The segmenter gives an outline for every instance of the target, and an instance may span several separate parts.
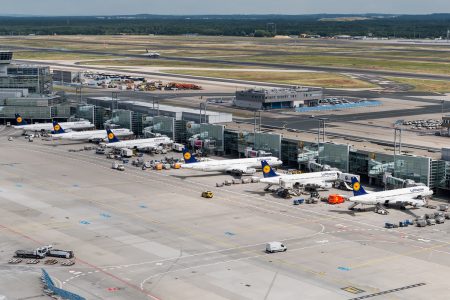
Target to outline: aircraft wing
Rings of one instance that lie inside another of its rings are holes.
[[[247,173],[248,169],[248,167],[243,165],[233,165],[229,167],[224,171],[228,172],[239,173]]]
[[[416,197],[400,196],[396,196],[398,197],[394,197],[388,202],[393,203],[403,203],[408,204],[414,206],[423,205],[425,204],[425,200]]]
[[[155,148],[155,144],[151,143],[152,144],[148,143],[150,144],[143,144],[136,147],[139,150],[153,150],[151,149]]]

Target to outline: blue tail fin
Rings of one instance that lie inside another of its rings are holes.
[[[352,181],[353,191],[354,196],[359,196],[367,194],[367,193],[361,185],[357,178],[356,177],[352,177]]]
[[[275,173],[275,172],[267,162],[268,161],[262,160],[261,162],[263,174],[264,178],[267,178],[279,176],[279,175]]]
[[[108,127],[106,130],[107,134],[108,142],[111,143],[119,142],[120,141],[115,135]]]
[[[198,162],[198,161],[195,157],[195,156],[190,153],[186,147],[184,147],[182,151],[183,151],[183,157],[186,164]]]
[[[53,129],[52,133],[54,134],[58,134],[65,133],[65,131],[61,126],[55,119],[53,122]]]
[[[15,119],[16,125],[26,125],[29,124],[25,121],[23,119],[20,115],[21,114],[16,113],[15,115]]]

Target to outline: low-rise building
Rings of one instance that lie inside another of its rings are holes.
[[[236,98],[234,104],[238,107],[255,110],[283,109],[299,107],[305,105],[305,101],[317,100],[317,101],[323,97],[323,92],[321,88],[299,87],[295,87],[293,88],[286,88],[282,89],[278,88],[272,89],[252,89],[236,92]]]

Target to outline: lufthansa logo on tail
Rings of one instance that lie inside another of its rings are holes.
[[[187,160],[189,160],[191,158],[191,154],[188,152],[187,151],[184,155],[184,159]]]
[[[19,123],[23,122],[22,121],[22,118],[21,117],[17,117],[16,121]]]
[[[108,136],[109,139],[113,139],[114,138],[114,134],[113,133],[109,133]]]
[[[355,191],[359,191],[360,187],[360,183],[359,182],[355,182],[353,185],[353,190]]]
[[[56,131],[59,131],[61,129],[60,125],[56,124],[54,127],[55,132]]]
[[[266,165],[265,167],[264,165],[263,172],[265,173],[269,173],[270,171],[270,166]]]

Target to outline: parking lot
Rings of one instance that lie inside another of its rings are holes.
[[[42,295],[39,276],[43,265],[7,264],[16,249],[32,248],[49,244],[74,251],[76,264],[72,266],[46,265],[46,269],[57,285],[90,299],[351,299],[365,296],[398,299],[422,299],[433,293],[433,299],[448,299],[448,276],[450,269],[449,222],[421,228],[414,226],[390,229],[383,228],[386,222],[394,223],[437,211],[426,208],[407,210],[390,209],[390,215],[379,215],[370,210],[362,212],[347,210],[348,204],[332,205],[325,203],[292,205],[292,201],[264,192],[264,184],[254,183],[216,187],[216,183],[226,181],[230,176],[217,173],[205,173],[182,169],[144,170],[127,164],[123,172],[111,169],[111,160],[93,150],[73,152],[69,149],[82,149],[86,144],[35,139],[31,144],[11,128],[0,127],[0,220],[1,240],[0,265],[2,276],[0,291],[11,300]],[[265,243],[278,240],[288,247],[288,252],[265,254]],[[322,197],[333,193],[351,194],[340,190],[320,191]],[[215,194],[211,199],[201,198],[201,192],[209,190]],[[6,139],[11,135],[15,136],[12,142]]]

